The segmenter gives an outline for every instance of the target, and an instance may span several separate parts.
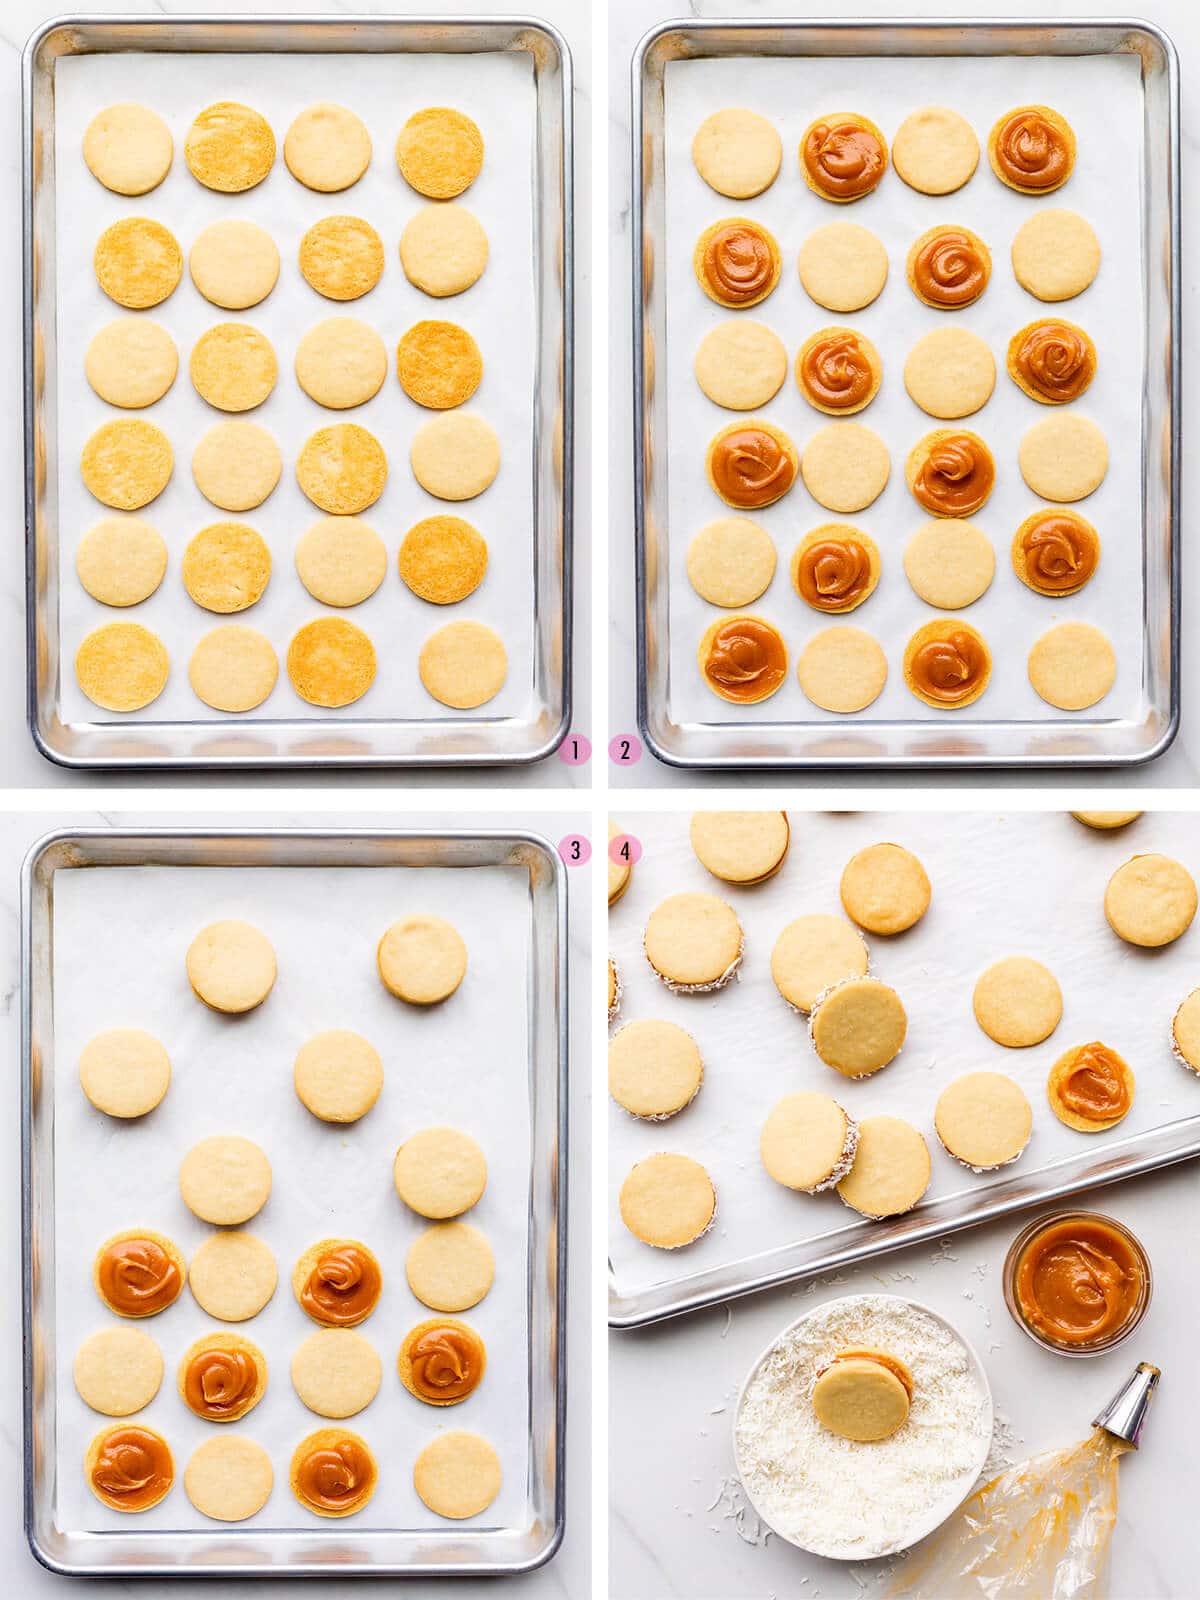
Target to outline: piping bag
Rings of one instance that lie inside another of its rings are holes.
[[[1143,1362],[1093,1421],[1090,1437],[1069,1447],[1041,1454],[1004,1472],[975,1492],[944,1525],[907,1558],[885,1596],[888,1600],[1069,1600],[1103,1600],[1107,1593],[1108,1558],[1118,1503],[1118,1463],[1124,1453],[1137,1448],[1144,1419],[1160,1376],[1159,1368]]]

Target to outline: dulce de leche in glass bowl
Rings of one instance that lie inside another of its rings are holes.
[[[1004,1262],[1003,1283],[1006,1305],[1017,1324],[1036,1343],[1049,1350],[1072,1356],[1093,1356],[1112,1349],[1132,1333],[1144,1315],[1151,1299],[1152,1279],[1149,1259],[1140,1242],[1122,1223],[1096,1212],[1076,1210],[1056,1212],[1032,1222],[1014,1239]]]

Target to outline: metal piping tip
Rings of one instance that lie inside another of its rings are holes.
[[[1141,1432],[1150,1403],[1161,1376],[1159,1368],[1143,1361],[1093,1420],[1093,1426],[1102,1428],[1137,1448]]]

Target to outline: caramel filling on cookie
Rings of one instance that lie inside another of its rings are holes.
[[[991,454],[981,442],[965,434],[952,434],[935,442],[914,476],[912,491],[919,503],[931,513],[957,517],[969,516],[984,504],[994,484],[995,470]]]
[[[1047,511],[1025,528],[1021,544],[1027,577],[1034,587],[1049,594],[1066,593],[1080,588],[1095,572],[1098,560],[1097,542],[1089,530],[1073,517],[1058,511]]]
[[[1108,1338],[1121,1331],[1136,1309],[1141,1296],[1143,1266],[1128,1242],[1117,1230],[1096,1217],[1078,1217],[1052,1224],[1034,1236],[1024,1249],[1017,1267],[1015,1288],[1020,1311],[1031,1327],[1053,1342],[1074,1347]]]
[[[211,1348],[196,1353],[189,1363],[184,1378],[184,1393],[189,1408],[198,1415],[213,1420],[222,1420],[242,1410],[255,1396],[258,1386],[258,1373],[252,1357],[246,1351]]]
[[[1023,109],[1011,114],[997,130],[994,142],[995,159],[1004,176],[1011,182],[1028,189],[1045,190],[1054,188],[1067,177],[1071,161],[1070,149],[1065,134],[1035,109]]]
[[[858,540],[829,538],[815,541],[800,552],[796,567],[796,583],[802,598],[817,610],[839,610],[864,596],[870,587],[871,565],[868,550]]]
[[[741,618],[728,622],[718,629],[710,644],[704,666],[705,675],[727,699],[750,702],[763,698],[780,684],[786,674],[786,651],[780,635],[769,625],[750,618]]]
[[[320,1322],[333,1325],[352,1325],[364,1319],[374,1308],[381,1292],[381,1276],[377,1263],[366,1252],[350,1243],[325,1252],[315,1263],[299,1295],[300,1304],[306,1312]]]
[[[100,1289],[105,1300],[119,1314],[141,1316],[159,1312],[174,1302],[182,1288],[182,1278],[178,1265],[168,1252],[154,1239],[133,1237],[110,1244],[103,1252],[97,1264],[97,1275]]]
[[[985,652],[979,640],[971,633],[955,629],[947,638],[928,640],[917,649],[910,664],[915,685],[929,698],[947,704],[954,704],[968,697],[978,686],[987,669]]]
[[[865,1360],[873,1362],[892,1374],[903,1386],[911,1403],[913,1393],[913,1380],[909,1368],[899,1359],[877,1350],[856,1347],[843,1350],[834,1355],[830,1361],[817,1369],[816,1377],[820,1377],[832,1367],[845,1360]]]
[[[346,1437],[336,1444],[314,1448],[296,1464],[295,1487],[299,1496],[310,1505],[318,1509],[344,1514],[357,1510],[369,1499],[374,1487],[376,1473],[374,1464],[364,1447],[354,1438]]]
[[[107,1504],[118,1510],[129,1512],[142,1510],[160,1500],[173,1483],[173,1463],[165,1442],[150,1430],[134,1426],[111,1429],[103,1440],[91,1469],[90,1482],[97,1495]]]
[[[703,256],[703,270],[709,286],[724,300],[731,304],[739,304],[757,300],[767,288],[774,272],[773,258],[768,237],[761,229],[741,222],[729,224],[716,230],[706,244]]]
[[[956,308],[971,304],[983,293],[989,279],[989,264],[975,240],[963,230],[943,227],[917,251],[913,260],[914,281],[921,296],[939,307]]]
[[[1028,326],[1013,353],[1014,362],[1022,379],[1027,386],[1048,400],[1061,403],[1077,399],[1090,384],[1095,372],[1095,356],[1089,342],[1072,325],[1052,320],[1045,320]]]
[[[801,355],[800,378],[807,395],[818,404],[833,409],[847,409],[861,406],[870,395],[874,382],[874,372],[861,339],[854,333],[832,334],[815,342]]]
[[[795,477],[795,466],[792,459],[774,434],[760,428],[744,427],[724,435],[713,446],[710,463],[713,480],[719,492],[727,501],[740,507],[756,508],[770,503],[791,487]]]
[[[484,1350],[482,1342],[476,1334],[462,1327],[447,1325],[426,1329],[413,1343],[409,1351],[412,1382],[417,1392],[431,1399],[444,1401],[464,1398],[478,1386],[483,1372]]]
[[[1099,1041],[1077,1047],[1071,1065],[1058,1082],[1058,1097],[1062,1105],[1077,1116],[1096,1122],[1106,1122],[1123,1117],[1128,1111],[1132,1102],[1127,1079],[1120,1058]]]
[[[839,199],[857,198],[871,191],[882,179],[886,161],[884,149],[878,137],[870,130],[851,123],[832,124],[819,122],[811,128],[800,151],[805,168],[814,185],[824,194]]]

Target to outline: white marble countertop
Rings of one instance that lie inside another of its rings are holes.
[[[636,732],[636,646],[634,618],[632,440],[628,403],[632,382],[629,203],[630,63],[638,40],[656,23],[677,18],[841,16],[847,8],[784,0],[609,0],[609,275],[612,365],[609,450],[610,734]],[[940,787],[956,782],[997,787],[1082,786],[1121,789],[1189,786],[1200,777],[1200,708],[1189,704],[1200,696],[1200,656],[1186,626],[1183,631],[1183,723],[1173,746],[1164,756],[1142,768],[1062,776],[1051,772],[990,772],[985,776],[903,772],[870,776],[872,787]],[[1200,119],[1195,88],[1200,79],[1200,12],[1189,0],[1148,0],[1125,7],[1079,0],[1059,0],[1050,10],[1062,16],[1140,16],[1161,25],[1174,39],[1182,65],[1182,155],[1185,177],[1200,138]],[[679,772],[646,754],[634,767],[612,769],[611,782],[628,787],[736,786],[779,787],[788,775]],[[852,9],[861,17],[956,17],[973,12],[994,17],[1022,17],[1049,11],[1022,0],[993,0],[976,8],[957,0],[894,0],[891,4],[868,1]],[[1200,216],[1185,204],[1182,223],[1184,332],[1188,344],[1196,295]],[[1185,558],[1182,569],[1184,616],[1193,615],[1200,602],[1200,570]],[[1191,416],[1200,393],[1200,371],[1185,358],[1183,415]],[[1185,449],[1183,475],[1183,540],[1190,526],[1189,495],[1197,475]],[[805,787],[842,788],[850,781],[845,773],[805,774]]]
[[[528,1576],[497,1580],[439,1580],[435,1588],[458,1600],[494,1600],[510,1593],[524,1600],[580,1600],[590,1592],[591,1556],[590,1503],[592,1478],[590,1412],[591,1287],[588,1266],[590,1175],[590,1091],[586,1063],[588,1059],[588,963],[591,939],[585,873],[570,879],[569,924],[571,1050],[576,1069],[571,1082],[568,1321],[569,1377],[566,1532],[561,1550],[546,1566]],[[8,1133],[0,1160],[0,1271],[11,1286],[20,1283],[20,987],[19,870],[28,846],[48,831],[68,826],[170,826],[342,825],[366,828],[446,825],[447,814],[346,813],[182,812],[76,812],[0,813],[0,1004],[6,1045],[2,1119]],[[263,1579],[251,1585],[214,1578],[174,1579],[168,1585],[132,1580],[71,1579],[54,1576],[38,1565],[27,1548],[22,1523],[21,1325],[18,1298],[12,1298],[0,1341],[0,1492],[0,1571],[7,1572],[9,1593],[21,1597],[112,1594],[193,1593],[220,1600],[249,1595],[255,1600],[283,1600],[284,1596],[344,1597],[358,1587],[343,1580],[308,1579],[300,1588],[284,1579]],[[449,821],[479,827],[529,826],[553,841],[581,827],[577,815],[472,812]]]

